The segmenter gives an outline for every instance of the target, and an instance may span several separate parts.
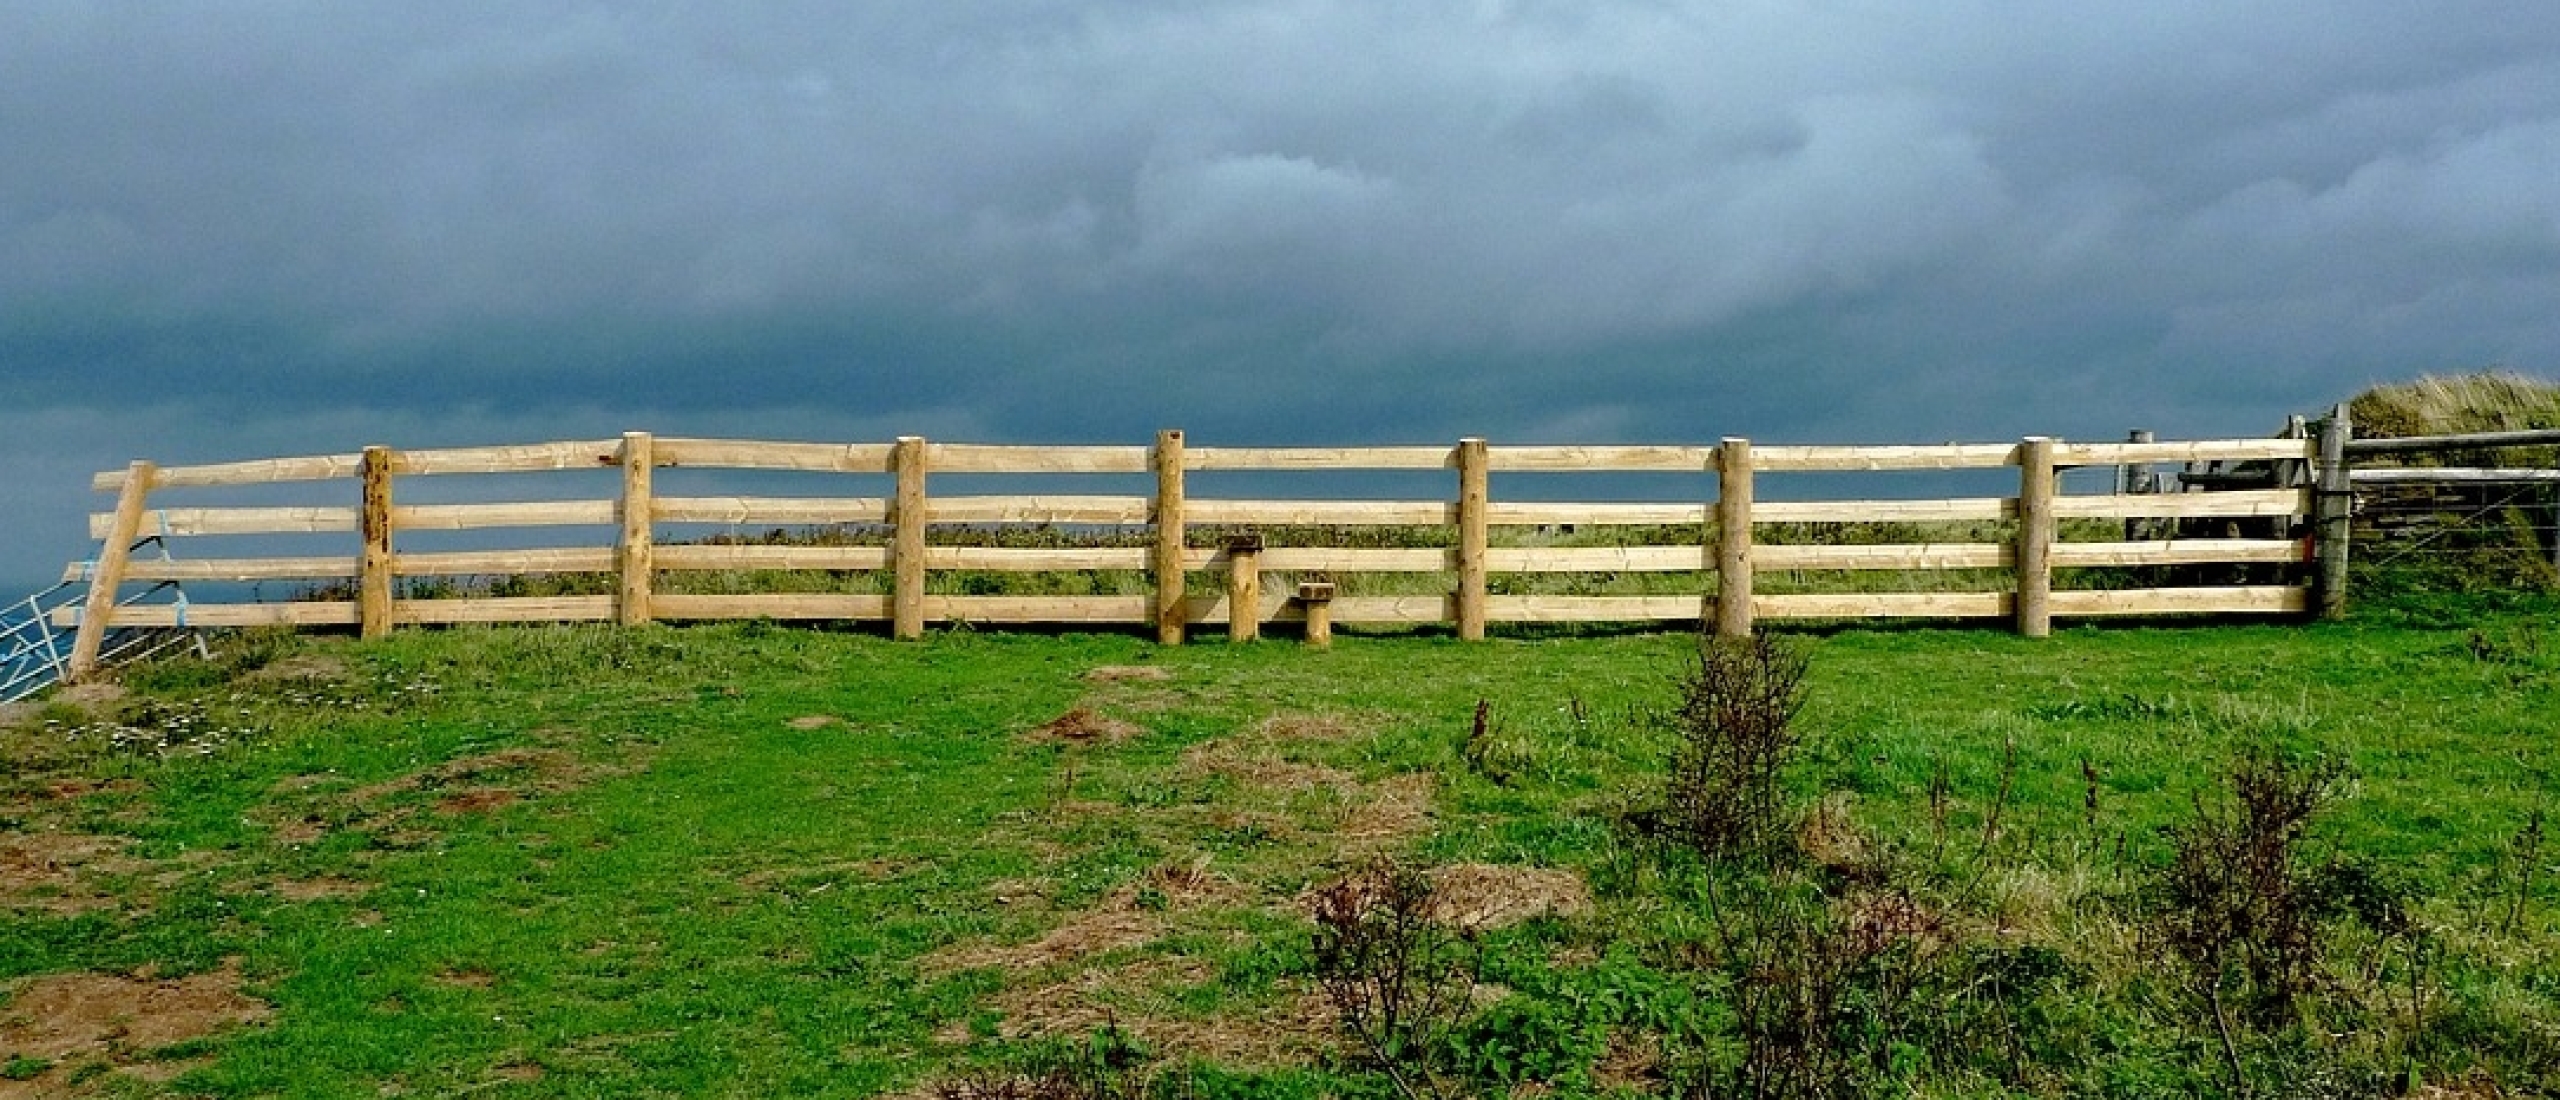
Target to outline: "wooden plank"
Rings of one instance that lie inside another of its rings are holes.
[[[1704,502],[1624,503],[1557,503],[1505,502],[1490,505],[1488,519],[1494,525],[1513,526],[1541,525],[1548,526],[1651,526],[1704,525],[1709,519],[1712,507]]]
[[[1454,468],[1456,461],[1454,449],[1446,446],[1413,446],[1409,447],[1282,447],[1272,448],[1216,447],[1192,448],[1185,451],[1185,469],[1193,471],[1234,470],[1329,470],[1440,469]]]
[[[1467,438],[1458,444],[1459,498],[1456,504],[1458,578],[1455,596],[1458,637],[1463,641],[1482,641],[1485,631],[1485,600],[1487,593],[1486,553],[1489,534],[1489,479],[1487,442],[1480,438]]]
[[[2311,505],[2311,492],[2304,489],[2272,489],[2182,493],[2077,495],[2060,497],[2055,501],[2055,515],[2060,518],[2110,518],[2133,517],[2170,518],[2241,517],[2283,517],[2306,513]]]
[[[403,450],[391,473],[517,473],[539,473],[543,471],[597,471],[614,466],[622,448],[622,440],[575,440],[571,443],[523,443],[496,448],[444,448],[440,450]]]
[[[671,437],[654,440],[654,461],[660,466],[852,473],[890,473],[894,445],[797,442],[767,442]]]
[[[894,616],[889,595],[804,593],[728,595],[660,593],[656,594],[652,607],[660,621],[694,621],[764,619],[779,621],[889,621]]]
[[[616,550],[617,586],[617,621],[623,626],[635,626],[651,621],[650,601],[654,585],[654,514],[653,486],[654,448],[652,436],[644,432],[630,432],[624,436],[619,456],[622,472],[622,490],[617,506],[620,529]]]
[[[899,437],[894,458],[896,494],[890,516],[894,526],[891,560],[893,637],[910,640],[921,638],[925,616],[923,604],[927,564],[924,555],[929,518],[927,498],[928,454],[923,437]]]
[[[249,582],[271,580],[354,580],[358,575],[358,560],[350,555],[243,559],[129,559],[123,579],[136,582],[187,581]],[[62,580],[73,583],[87,578],[95,567],[76,564],[67,569]]]
[[[1670,545],[1666,546],[1493,548],[1487,552],[1487,566],[1490,571],[1508,573],[1634,573],[1711,572],[1715,566],[1712,549],[1701,545]],[[1770,547],[1761,547],[1763,556]]]
[[[1446,501],[1224,500],[1193,500],[1186,503],[1186,519],[1193,525],[1326,526],[1441,526],[1455,523],[1455,505]]]
[[[1532,623],[1608,622],[1695,622],[1700,620],[1704,605],[1697,595],[1589,596],[1530,595],[1489,597],[1488,614],[1493,621]]]
[[[356,533],[360,517],[356,507],[214,507],[202,508],[151,509],[141,517],[136,536],[150,534],[177,536],[313,533]],[[90,516],[90,536],[94,539],[107,539],[114,529],[115,513],[100,513]]]
[[[404,530],[465,530],[510,527],[616,525],[616,502],[612,500],[555,501],[410,505],[393,507],[391,517],[393,525]]]
[[[1995,544],[1776,545],[1763,543],[1753,547],[1754,567],[1761,570],[1814,569],[1841,570],[1932,570],[2008,568],[2014,559],[2014,546]]]
[[[2009,517],[2013,507],[2007,496],[1955,496],[1937,501],[1771,501],[1751,507],[1751,522],[1758,524],[1883,524],[1888,521],[1922,525],[1931,522],[1992,522]]]
[[[2352,470],[2350,476],[2350,484],[2488,484],[2495,485],[2560,483],[2560,469],[2478,468],[2410,467]]]
[[[400,576],[542,575],[547,574],[612,572],[616,567],[613,549],[597,548],[541,548],[537,549],[412,552],[398,555],[394,560],[394,574]]]
[[[1754,449],[1754,467],[1760,471],[1858,471],[1933,470],[2000,467],[2014,464],[2015,444],[1952,444],[1909,446],[1761,446]]]
[[[1030,572],[1108,570],[1144,571],[1150,566],[1150,549],[1142,547],[1078,547],[1042,548],[928,546],[925,556],[929,570],[978,570],[998,572]],[[1200,550],[1203,565],[1214,551]]]
[[[394,602],[394,620],[402,624],[443,625],[502,623],[609,622],[615,618],[615,596],[484,597],[451,599],[405,599]]]
[[[657,547],[655,564],[660,571],[752,571],[756,570],[869,572],[889,568],[891,551],[887,546],[791,546],[712,544],[677,544]]]
[[[1456,571],[1456,548],[1352,548],[1330,547],[1273,547],[1264,550],[1263,567],[1277,571],[1379,572],[1406,573]],[[1507,551],[1488,550],[1488,563],[1496,555]]]
[[[1719,497],[1715,505],[1717,535],[1716,566],[1719,577],[1715,606],[1716,634],[1724,638],[1743,638],[1751,636],[1755,615],[1753,541],[1755,455],[1749,439],[1729,436],[1721,441],[1718,452]]]
[[[1086,524],[1136,526],[1149,522],[1149,499],[1142,496],[988,496],[984,497],[941,497],[933,499],[927,512],[932,523],[1011,524]]]
[[[1451,622],[1450,600],[1444,596],[1416,595],[1403,596],[1337,597],[1331,604],[1334,622],[1388,625],[1418,625]]]
[[[1499,472],[1594,471],[1619,472],[1677,472],[1704,473],[1713,469],[1716,451],[1713,446],[1661,446],[1623,445],[1619,446],[1496,446],[1489,449],[1489,469]]]
[[[1763,595],[1753,598],[1755,614],[1764,618],[1791,619],[1824,618],[1999,618],[2013,615],[2014,597],[2006,592],[1951,593],[1859,593]]]
[[[2190,539],[2119,542],[2056,543],[2051,560],[2056,567],[2097,567],[2240,563],[2288,563],[2308,560],[2309,547],[2305,541],[2277,539]]]
[[[1160,645],[1180,645],[1186,632],[1185,565],[1185,536],[1192,519],[1185,492],[1185,472],[1188,460],[1183,431],[1168,428],[1157,433],[1150,459],[1156,480],[1150,521],[1156,529],[1151,558],[1154,584],[1153,615]]]
[[[1146,595],[1125,596],[929,596],[924,602],[925,616],[936,621],[1005,624],[1043,624],[1078,623],[1139,625],[1149,621],[1152,599]]]
[[[880,498],[795,498],[735,496],[723,497],[660,497],[655,498],[652,515],[656,523],[690,523],[732,526],[813,526],[839,524],[878,524],[889,522],[890,501]]]
[[[358,625],[358,608],[354,601],[294,602],[260,604],[190,604],[184,609],[187,628],[246,628],[276,626],[305,627]],[[136,628],[172,629],[179,627],[180,609],[173,604],[122,605],[100,620],[101,629]],[[84,624],[86,618],[70,607],[56,609],[51,619],[57,628]]]
[[[2297,614],[2309,611],[2314,605],[2309,587],[2275,585],[2098,591],[2063,591],[2054,593],[2053,608],[2055,614],[2076,617],[2189,613],[2245,614],[2255,613]]]
[[[2133,465],[2176,462],[2300,460],[2312,456],[2313,441],[2283,438],[2256,438],[2197,441],[2090,443],[2057,442],[2055,450],[2057,464],[2069,466],[2100,465]]]
[[[277,458],[221,463],[157,468],[154,484],[157,489],[219,487],[355,478],[360,471],[361,455],[354,454]],[[119,470],[95,474],[92,489],[103,492],[120,492],[126,483],[127,471]]]
[[[2052,581],[2051,550],[2056,537],[2057,474],[2054,462],[2054,441],[2047,437],[2028,437],[2019,444],[2017,460],[2020,470],[2020,493],[2017,504],[2018,518],[2014,555],[2016,629],[2024,637],[2041,638],[2050,636]]]
[[[1070,446],[935,444],[929,447],[928,464],[935,473],[1004,473],[1033,474],[1106,473],[1144,473],[1149,471],[1149,449],[1141,446]]]
[[[149,494],[155,489],[157,466],[147,461],[133,461],[119,490],[117,506],[109,516],[100,551],[85,594],[71,653],[64,672],[64,679],[76,683],[93,674],[98,668],[100,651],[114,611],[133,543],[137,540]]]
[[[479,474],[610,468],[618,463],[620,440],[605,440],[408,451],[402,452],[392,472],[400,475]]]
[[[2417,437],[2376,437],[2360,439],[2347,438],[2344,454],[2420,453],[2433,451],[2487,449],[2505,447],[2560,445],[2560,429],[2529,429],[2525,430],[2453,434]]]
[[[393,547],[393,470],[398,457],[389,447],[369,446],[363,451],[361,480],[362,500],[360,523],[359,613],[360,637],[372,640],[387,635],[393,627],[393,589],[394,570]]]

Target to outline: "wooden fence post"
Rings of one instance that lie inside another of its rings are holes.
[[[619,504],[621,529],[617,552],[619,580],[617,616],[620,625],[635,626],[651,622],[654,567],[653,437],[647,432],[626,432],[623,437],[620,458],[622,470],[622,492]]]
[[[2148,464],[2128,464],[2119,467],[2117,494],[2130,495],[2150,492],[2154,488]],[[2140,541],[2149,536],[2152,524],[2140,517],[2128,517],[2123,521],[2125,541]],[[2127,442],[2131,444],[2148,444],[2155,441],[2155,434],[2149,429],[2133,429],[2128,432]]]
[[[1261,589],[1259,558],[1265,541],[1259,533],[1232,537],[1227,544],[1229,567],[1227,585],[1231,642],[1242,643],[1258,638]]]
[[[1457,505],[1458,541],[1458,585],[1456,595],[1457,634],[1462,641],[1481,641],[1485,637],[1486,619],[1489,481],[1489,452],[1486,440],[1480,438],[1465,438],[1458,444],[1459,494]]]
[[[1298,598],[1304,610],[1305,622],[1305,641],[1309,646],[1319,649],[1329,648],[1332,638],[1330,605],[1336,594],[1336,585],[1330,581],[1306,581],[1298,585]]]
[[[925,584],[926,529],[928,520],[926,486],[926,441],[920,437],[898,437],[893,454],[896,486],[892,518],[894,527],[892,556],[893,578],[893,637],[906,641],[923,636],[923,600]]]
[[[1715,614],[1716,634],[1730,638],[1748,638],[1753,630],[1752,500],[1753,496],[1751,445],[1746,438],[1728,437],[1722,440],[1716,452],[1719,492],[1715,512],[1718,529],[1717,560],[1718,584]]]
[[[90,585],[76,630],[73,649],[65,673],[65,680],[79,682],[97,670],[99,654],[115,608],[131,548],[138,535],[145,504],[157,478],[156,464],[139,460],[130,464],[107,534],[89,578]]]
[[[1156,531],[1152,562],[1155,584],[1155,618],[1159,644],[1181,645],[1186,631],[1184,556],[1186,527],[1184,516],[1184,437],[1179,428],[1158,431],[1151,457],[1157,483],[1152,516]]]
[[[2318,464],[2314,502],[2314,528],[2318,617],[2327,620],[2343,619],[2347,608],[2348,563],[2352,531],[2353,489],[2346,447],[2353,434],[2348,405],[2338,404],[2320,425],[2318,437]]]
[[[2016,593],[2015,598],[2016,628],[2021,635],[2039,639],[2050,635],[2052,582],[2051,553],[2056,533],[2054,443],[2050,437],[2026,436],[2017,451],[2021,474],[2015,552]]]
[[[360,531],[363,545],[359,566],[359,637],[374,640],[388,635],[392,631],[394,611],[393,476],[394,450],[377,445],[364,448],[361,459],[361,494]]]

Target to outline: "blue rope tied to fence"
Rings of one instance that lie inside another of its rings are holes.
[[[78,579],[84,581],[92,581],[97,577],[98,563],[97,559],[87,559],[75,563]]]
[[[155,509],[154,513],[158,523],[160,536],[165,539],[171,535],[171,530],[166,509]]]
[[[188,629],[188,613],[189,607],[187,597],[182,589],[176,592],[172,605],[175,609],[176,619],[176,627],[181,630]]]

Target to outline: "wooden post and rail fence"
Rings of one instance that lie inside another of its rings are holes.
[[[1300,622],[1320,642],[1338,625],[1446,625],[1473,641],[1493,623],[1698,622],[1741,636],[1761,620],[1896,617],[2010,619],[2021,634],[2043,636],[2056,618],[2186,613],[2287,614],[2342,607],[2343,542],[2327,532],[2343,515],[2343,424],[2317,438],[2081,443],[2034,437],[2011,443],[1916,446],[1760,446],[1736,437],[1712,445],[1526,446],[1201,447],[1170,430],[1139,446],[1002,446],[927,442],[791,443],[624,435],[621,439],[314,456],[166,468],[144,460],[94,479],[117,503],[91,520],[98,560],[72,567],[92,585],[85,607],[57,618],[78,628],[73,675],[95,668],[95,640],[113,626],[166,626],[174,614],[202,627],[353,627],[369,638],[409,625],[578,621],[638,623],[735,619],[885,621],[897,638],[919,637],[930,623],[1150,625],[1167,645],[1206,625],[1249,640],[1267,623]],[[2015,495],[1927,499],[1779,500],[1754,487],[1758,475],[1990,469],[2015,467]],[[2203,462],[2294,463],[2317,469],[2316,486],[2209,492],[2136,492],[2060,493],[2064,469]],[[1447,497],[1424,500],[1238,498],[1200,493],[1199,477],[1361,473],[1453,471]],[[619,471],[619,489],[606,499],[409,503],[401,487],[453,475],[538,475],[573,470]],[[2315,581],[2057,588],[2057,571],[2114,567],[2297,566],[2318,561]],[[354,598],[117,607],[120,585],[164,581],[311,582]],[[662,476],[677,469],[838,475],[875,495],[803,497],[668,494]],[[1136,594],[994,595],[936,592],[933,576],[957,572],[1114,573],[1145,578]],[[213,536],[356,538],[333,553],[135,560],[121,551],[146,530],[174,540]],[[1564,504],[1497,496],[1495,480],[1678,474],[1664,499]],[[554,574],[612,575],[605,595],[404,595],[404,580]],[[869,591],[684,592],[675,575],[766,571],[886,575]],[[1141,545],[1025,546],[937,543],[932,530],[1033,527],[1150,532]],[[578,544],[495,550],[415,550],[403,538],[495,528],[588,528],[610,533]],[[928,482],[939,476],[1127,480],[1128,494],[936,495]],[[1878,524],[1973,532],[1944,540],[1863,545],[1754,539],[1758,529]],[[758,544],[661,538],[664,528],[886,530],[882,544]],[[295,506],[179,502],[173,498],[289,483],[354,481],[354,501]],[[1427,528],[1445,546],[1280,545],[1276,534],[1367,527]],[[2270,535],[2198,539],[2108,537],[2136,521],[2253,520]],[[1764,591],[1754,580],[1814,573],[1910,578],[1905,591]],[[1548,574],[1653,575],[1641,594],[1522,593]],[[1433,573],[1448,587],[1425,594],[1363,589],[1353,578]],[[1226,584],[1191,584],[1193,574],[1225,574]],[[2317,540],[2292,535],[2308,519]],[[1550,545],[1568,530],[1583,544]]]

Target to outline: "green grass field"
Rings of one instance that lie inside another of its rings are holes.
[[[1663,724],[1692,636],[1588,633],[1462,644],[1439,636],[1349,637],[1322,653],[1283,640],[1161,648],[1127,635],[938,633],[921,642],[775,626],[409,631],[382,642],[261,634],[9,711],[0,748],[0,1095],[565,1096],[1000,1095],[1001,1072],[1106,1034],[1134,1041],[1146,1066],[1075,1095],[1124,1095],[1141,1073],[1168,1095],[1396,1095],[1396,1081],[1343,1037],[1316,979],[1309,898],[1381,854],[1430,870],[1479,984],[1417,1081],[1445,1095],[1738,1093],[1773,1032],[1755,1031],[1735,933],[1876,940],[1838,974],[1841,1082],[1917,1095],[2512,1095],[2560,1086],[2560,899],[2538,840],[2560,738],[2560,646],[2544,602],[2353,620],[2348,623],[2071,628],[2038,642],[1980,629],[1873,628],[1788,633],[1810,659],[1790,870],[1727,867],[1638,832],[1678,736]],[[2403,925],[2338,924],[2296,1009],[2214,1029],[2162,950],[2157,886],[2179,826],[2227,800],[2231,762],[2250,745],[2350,766],[2305,843],[2359,867],[2408,910]],[[1753,913],[1748,890],[1813,906]],[[1878,897],[1920,916],[1876,925]]]

